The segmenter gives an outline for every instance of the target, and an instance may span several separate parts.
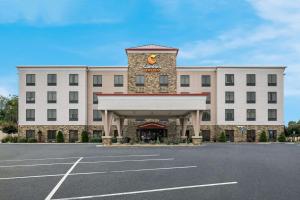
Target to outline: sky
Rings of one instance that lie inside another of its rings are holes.
[[[300,0],[140,0],[112,0],[108,1],[96,0],[0,0],[0,95],[18,94],[18,77],[16,66],[21,65],[68,65],[127,66],[127,60],[124,48],[147,44],[158,44],[180,48],[176,64],[183,66],[203,66],[236,65],[246,66],[257,65],[288,66],[285,73],[285,122],[292,120],[300,120]]]

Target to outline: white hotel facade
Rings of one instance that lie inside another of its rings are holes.
[[[179,141],[187,139],[191,139],[195,145],[203,141],[216,141],[221,132],[225,133],[228,141],[241,142],[249,142],[258,141],[260,132],[265,131],[270,140],[275,140],[284,129],[284,66],[220,66],[204,67],[200,66],[188,67],[175,65],[178,49],[156,45],[147,45],[125,49],[128,57],[128,66],[18,66],[19,78],[19,135],[29,138],[35,138],[41,142],[54,142],[57,131],[62,131],[66,142],[73,142],[80,141],[80,136],[83,130],[90,132],[90,138],[96,138],[101,137],[104,144],[111,144],[112,139],[140,141],[151,142],[159,140]]]

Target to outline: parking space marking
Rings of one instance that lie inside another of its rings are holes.
[[[56,192],[65,180],[67,177],[72,171],[76,166],[76,165],[84,158],[82,157],[78,159],[67,172],[57,184],[52,190],[49,194],[45,199],[46,200],[51,200],[51,199]]]
[[[84,158],[110,158],[127,157],[151,157],[160,156],[160,154],[134,154],[130,155],[114,155],[92,156],[85,156],[87,157],[81,156]],[[28,159],[10,160],[0,160],[0,164],[2,162],[15,162],[30,161],[34,161],[51,160],[56,160],[73,159],[77,159],[81,157],[56,157],[52,158],[50,157],[48,158],[36,158]]]
[[[198,166],[176,166],[172,167],[156,168],[132,169],[128,170],[103,171],[95,172],[86,172],[70,173],[69,176],[84,175],[101,174],[116,173],[135,172],[150,171],[169,170],[182,169],[195,168]],[[44,175],[30,176],[16,177],[12,177],[0,178],[0,180],[8,180],[21,179],[36,178],[53,177],[64,176],[64,174],[52,174],[50,175]]]
[[[19,165],[6,165],[0,166],[0,168],[6,168],[21,167],[31,167],[40,166],[44,166],[59,165],[70,165],[74,164],[74,162],[70,162],[68,163],[49,163],[39,164],[35,164]]]
[[[239,183],[237,182],[223,182],[221,183],[205,184],[199,185],[183,186],[175,187],[163,188],[147,190],[134,191],[130,192],[114,193],[98,195],[83,196],[75,197],[61,198],[52,200],[62,200],[87,199],[95,198],[108,197],[117,196],[130,195],[147,193],[160,192],[166,191],[170,191],[179,190],[196,188],[207,187],[219,186],[226,185],[231,185]]]

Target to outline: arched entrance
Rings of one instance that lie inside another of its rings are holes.
[[[141,141],[148,143],[157,141],[158,137],[161,142],[162,140],[162,138],[166,138],[167,136],[167,132],[166,125],[158,123],[152,122],[148,122],[138,126],[137,132],[137,136],[140,140]]]

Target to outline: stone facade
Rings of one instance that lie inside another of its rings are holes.
[[[129,53],[128,56],[128,93],[159,93],[163,92],[170,93],[176,93],[177,80],[176,63],[176,53],[159,53],[155,54],[157,59],[157,63],[160,67],[160,72],[146,72],[144,68],[147,63],[147,59],[150,54],[146,53]],[[159,80],[160,75],[168,75],[168,87],[160,87]],[[136,75],[144,75],[145,79],[145,83],[144,86],[136,86]]]

